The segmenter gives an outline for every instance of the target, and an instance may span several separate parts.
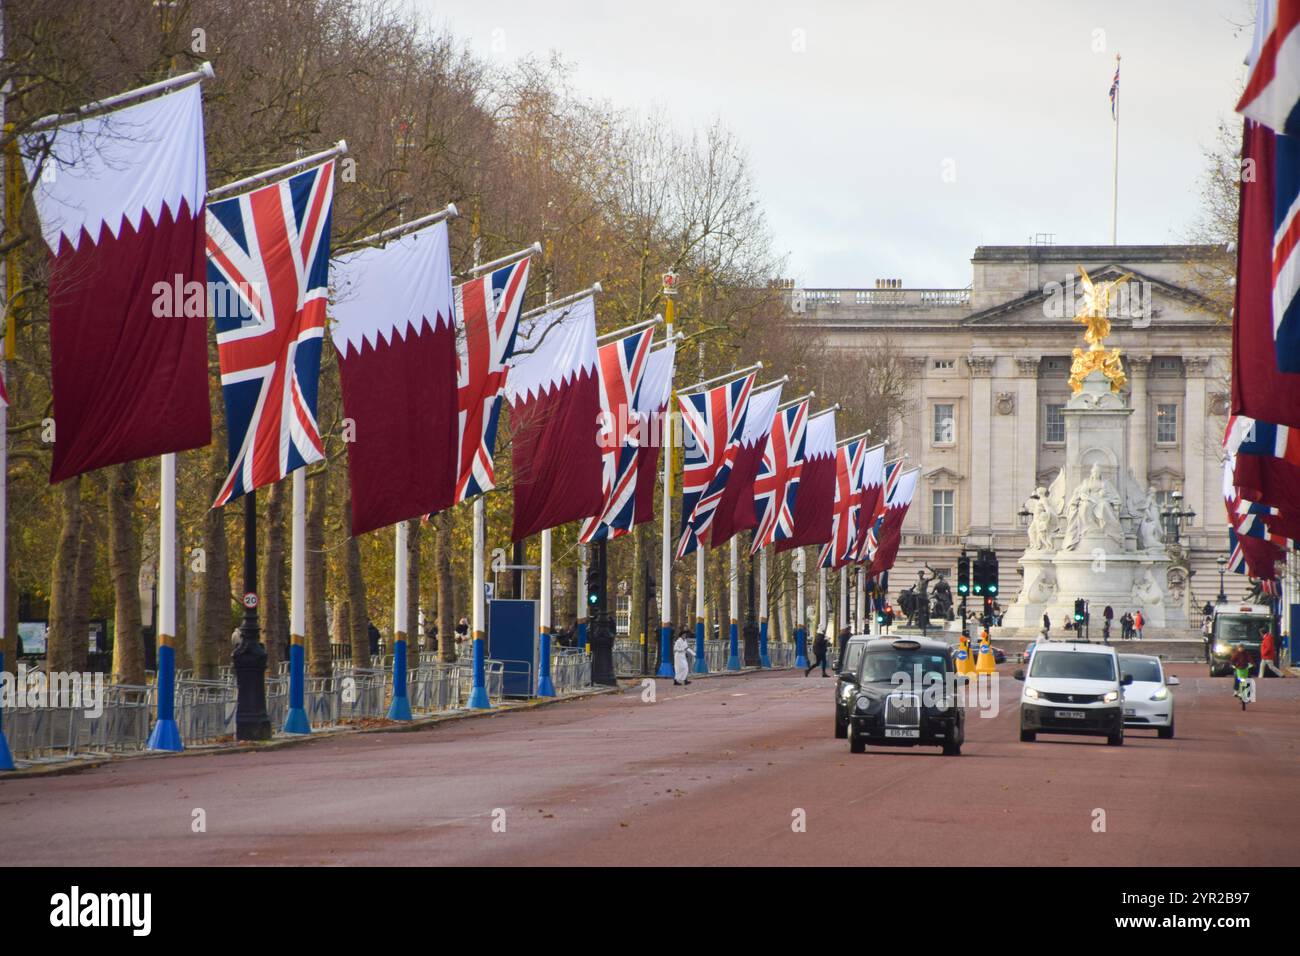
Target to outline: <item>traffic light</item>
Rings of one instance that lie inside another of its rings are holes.
[[[594,609],[601,603],[602,591],[604,580],[599,568],[595,561],[588,568],[586,579],[586,601],[589,609]]]
[[[958,561],[957,584],[957,591],[959,595],[964,596],[970,594],[970,557],[963,551],[959,556]]]
[[[986,571],[985,570],[985,552],[981,550],[976,555],[971,570],[971,593],[977,596],[982,596],[985,592]]]
[[[1080,623],[1084,621],[1085,617],[1085,600],[1081,598],[1077,598],[1074,602],[1074,612],[1073,617],[1075,622]]]
[[[986,571],[985,594],[992,596],[996,596],[999,590],[999,570],[998,559],[996,551],[990,549],[986,553]]]

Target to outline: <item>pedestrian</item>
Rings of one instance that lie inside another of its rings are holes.
[[[1051,622],[1048,612],[1044,612],[1042,621],[1043,623],[1043,633],[1046,638],[1050,634]]]
[[[1134,615],[1133,624],[1134,632],[1137,640],[1141,640],[1144,623],[1144,619],[1141,611],[1139,608]]]
[[[848,641],[851,635],[850,629],[847,626],[842,628],[837,635],[836,648],[837,657],[836,672],[840,670]]]
[[[379,654],[380,633],[372,621],[368,621],[367,631],[369,651],[370,655],[374,656]]]
[[[673,684],[677,686],[690,684],[689,676],[690,660],[693,654],[688,637],[689,632],[684,629],[679,631],[673,646],[674,656],[674,679]]]
[[[1120,617],[1121,629],[1121,640],[1127,640],[1131,637],[1132,617],[1129,612],[1126,612]]]
[[[1259,673],[1261,678],[1269,675],[1266,671],[1274,665],[1274,654],[1275,648],[1274,639],[1270,629],[1264,632],[1261,642],[1260,649],[1260,668]]]
[[[818,632],[815,637],[813,648],[815,659],[805,672],[805,677],[809,676],[812,670],[820,666],[823,677],[828,677],[827,666],[827,655],[829,643],[823,632]]]

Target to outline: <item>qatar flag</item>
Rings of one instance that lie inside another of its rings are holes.
[[[876,549],[867,571],[867,575],[880,575],[893,567],[900,544],[902,525],[913,497],[920,469],[914,469],[908,472],[901,474],[886,504],[886,511],[876,538]]]
[[[831,540],[835,495],[836,463],[836,451],[835,412],[829,411],[811,418],[807,427],[804,464],[801,471],[799,492],[795,503],[793,536],[777,542],[778,552],[806,545],[819,545]]]
[[[197,84],[141,103],[20,138],[43,235],[49,249],[49,298],[53,415],[57,425],[50,480],[54,483],[100,467],[206,445],[211,437],[207,358],[207,310],[204,212],[206,181],[201,94]]]
[[[709,529],[711,547],[718,547],[740,531],[757,527],[758,521],[754,487],[780,400],[783,386],[777,385],[751,394],[736,456]]]
[[[365,249],[340,257],[333,266],[335,293],[332,338],[338,352],[344,412],[354,425],[354,437],[347,447],[352,496],[352,535],[357,535],[404,520],[445,510],[455,502],[458,458],[457,360],[447,223],[440,222],[375,248]]]
[[[861,472],[856,517],[856,538],[854,542],[854,561],[863,562],[870,558],[870,532],[876,525],[877,520],[883,516],[885,508],[886,478],[885,443],[866,448],[862,456]]]
[[[675,358],[675,344],[670,340],[664,347],[652,351],[647,361],[636,405],[643,424],[648,426],[648,434],[642,434],[637,452],[635,500],[633,526],[654,520],[654,485],[659,472],[660,448],[667,436],[667,415],[672,393]]]
[[[601,446],[601,399],[598,373],[594,298],[589,296],[569,306],[548,311],[533,320],[521,320],[514,352],[506,376],[504,394],[511,410],[514,505],[512,540],[516,542],[540,531],[600,513],[603,503],[603,450]]]

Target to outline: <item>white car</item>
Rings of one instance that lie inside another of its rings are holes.
[[[1132,682],[1123,686],[1124,723],[1126,727],[1150,727],[1156,729],[1161,739],[1173,739],[1175,731],[1175,716],[1174,697],[1169,688],[1180,683],[1176,676],[1166,674],[1159,657],[1134,654],[1118,654],[1122,674],[1132,677]]]
[[[1015,671],[1015,679],[1025,681],[1020,702],[1020,741],[1031,742],[1041,733],[1105,736],[1110,746],[1121,746],[1124,741],[1124,722],[1121,697],[1124,682],[1114,648],[1106,645],[1053,641],[1035,646],[1026,670]]]

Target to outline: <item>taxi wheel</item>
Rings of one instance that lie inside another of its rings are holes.
[[[1118,733],[1107,736],[1107,744],[1110,746],[1122,746],[1124,742],[1124,736],[1122,732]]]
[[[835,731],[834,735],[836,739],[845,739],[848,735],[848,727],[846,722],[836,717],[835,724]]]
[[[1034,742],[1036,739],[1036,732],[1022,729],[1020,732],[1020,742]]]
[[[948,756],[961,756],[961,743],[953,743],[951,744],[944,744],[942,750],[943,755]]]
[[[1167,727],[1162,727],[1158,728],[1158,737],[1161,739],[1172,739],[1175,735],[1174,730],[1174,726],[1171,722],[1171,725]]]
[[[851,725],[848,730],[850,752],[854,754],[860,754],[865,753],[865,740],[857,734]]]

